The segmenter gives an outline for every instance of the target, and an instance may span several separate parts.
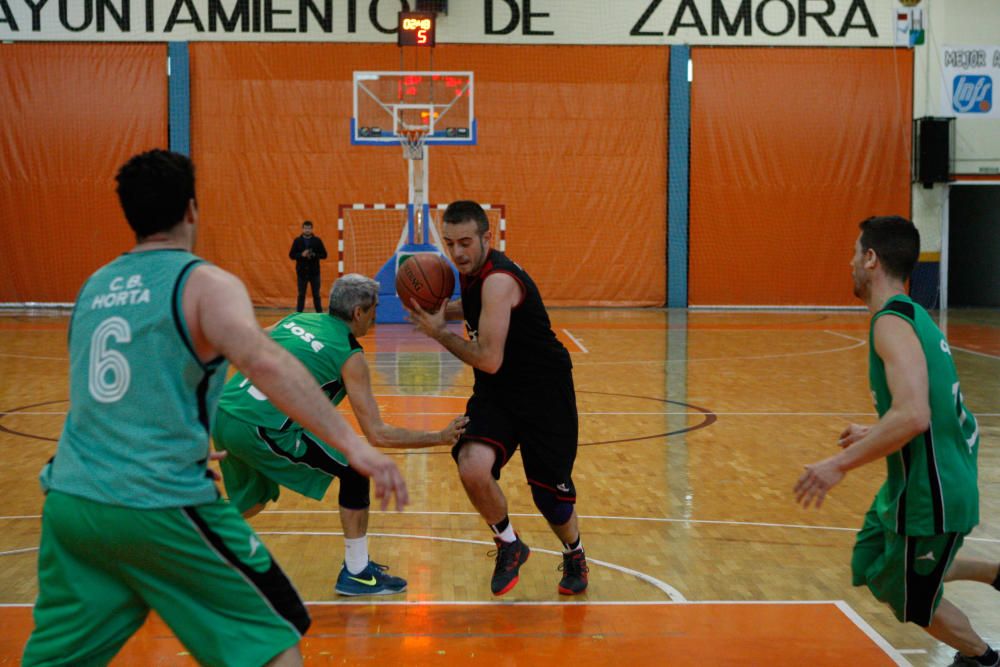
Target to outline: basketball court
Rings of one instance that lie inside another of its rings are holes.
[[[166,3],[135,3],[134,25],[104,2],[80,15],[0,2],[0,107],[8,130],[0,149],[0,401],[3,507],[0,511],[0,665],[16,665],[32,628],[42,504],[37,474],[53,454],[68,410],[67,308],[87,274],[134,242],[111,191],[114,170],[133,153],[160,145],[192,156],[198,170],[199,254],[243,279],[264,327],[287,315],[294,284],[285,248],[307,218],[331,252],[323,270],[324,304],[334,277],[357,271],[381,282],[377,326],[362,339],[383,420],[414,429],[441,429],[464,410],[473,385],[472,370],[409,325],[393,284],[401,265],[420,253],[443,255],[442,217],[448,201],[476,199],[486,211],[492,248],[509,252],[541,288],[557,336],[572,355],[580,421],[579,453],[573,475],[590,588],[574,599],[557,593],[562,548],[533,504],[518,454],[502,474],[512,525],[532,550],[516,587],[500,599],[490,595],[492,535],[466,497],[447,447],[390,452],[408,482],[411,504],[403,511],[372,511],[368,530],[370,557],[409,581],[405,593],[368,599],[340,598],[333,589],[345,547],[334,494],[318,503],[288,492],[250,522],[305,599],[314,623],[301,644],[306,664],[495,665],[942,665],[954,652],[849,584],[854,534],[885,474],[880,463],[851,472],[817,511],[797,507],[792,489],[804,466],[832,452],[846,423],[875,421],[868,383],[868,315],[851,295],[848,262],[860,219],[894,213],[914,219],[926,242],[911,287],[925,297],[948,336],[966,401],[980,424],[981,523],[966,541],[961,555],[995,561],[1000,554],[1000,309],[948,309],[950,270],[975,253],[949,258],[949,181],[996,186],[999,134],[957,127],[962,163],[920,150],[925,117],[940,92],[938,53],[924,43],[925,21],[918,0],[829,1],[825,10],[787,2],[700,2],[665,3],[642,0],[562,3],[561,11],[508,0],[475,14],[467,1],[422,0],[411,3],[297,3],[297,9],[191,0],[164,14]],[[159,618],[153,615],[111,664],[165,667],[195,663]],[[994,648],[1000,644],[1000,594],[988,586],[956,582],[945,589]],[[995,22],[949,8],[938,41],[995,42]],[[967,272],[989,288],[996,257],[987,254]],[[984,98],[968,112],[996,114]],[[966,232],[972,250],[989,244]],[[31,35],[15,34],[14,15]],[[353,423],[348,400],[339,409]]]
[[[913,626],[902,626],[864,590],[850,588],[849,561],[854,532],[883,474],[877,465],[851,473],[818,512],[798,509],[791,491],[802,465],[833,449],[843,423],[872,420],[866,381],[866,315],[861,312],[721,312],[578,309],[553,309],[554,326],[573,356],[581,421],[581,446],[576,471],[582,532],[590,563],[590,589],[577,600],[556,594],[560,546],[533,507],[517,455],[500,480],[510,499],[512,522],[533,550],[517,587],[498,601],[489,594],[491,534],[467,502],[446,448],[393,454],[409,482],[412,503],[405,512],[373,512],[369,531],[371,555],[410,582],[405,594],[360,601],[340,598],[331,591],[343,550],[335,497],[319,504],[289,493],[251,522],[308,602],[315,622],[303,644],[308,664],[359,664],[384,660],[401,664],[537,664],[557,655],[581,664],[693,664],[715,661],[743,664],[947,664],[951,653]],[[2,477],[8,498],[0,524],[1,658],[15,663],[30,627],[41,502],[35,475],[54,449],[66,408],[65,315],[6,312],[0,319],[0,371],[6,379],[0,397],[0,444],[8,458]],[[470,371],[405,324],[384,324],[363,339],[380,407],[386,421],[415,428],[439,428],[462,410],[471,385]],[[1000,322],[992,312],[951,316],[949,334],[969,407],[977,413],[985,443],[999,436]],[[980,459],[983,522],[962,549],[966,556],[997,559],[1000,534],[989,518],[1000,509],[1000,460],[994,448],[984,447]],[[160,622],[151,620],[114,665],[192,665]],[[986,637],[1000,638],[997,593],[988,587],[961,583],[946,588]],[[284,312],[260,311],[261,324],[271,323]]]

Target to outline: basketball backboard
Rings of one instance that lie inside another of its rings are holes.
[[[397,145],[406,140],[406,133],[418,132],[424,134],[422,144],[427,145],[455,144],[471,145],[476,143],[476,127],[474,115],[474,76],[472,72],[421,71],[355,71],[353,78],[353,114],[351,122],[351,140],[353,144],[368,145]]]

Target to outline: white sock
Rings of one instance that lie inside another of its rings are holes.
[[[368,566],[369,558],[367,543],[367,536],[361,536],[363,537],[351,539],[345,538],[345,564],[350,574],[359,574]]]
[[[517,537],[511,523],[503,530],[503,531],[496,535],[500,540],[506,543],[512,543],[516,541]]]
[[[582,550],[583,546],[582,541],[582,537],[578,537],[575,547],[570,545],[571,544],[563,543],[564,548],[562,553],[571,553],[577,550]]]

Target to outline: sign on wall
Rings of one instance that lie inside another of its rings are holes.
[[[1000,118],[1000,112],[997,108],[996,101],[995,84],[1000,78],[1000,46],[945,46],[942,51],[942,115],[966,118]]]
[[[678,44],[822,46],[894,46],[894,0],[453,0],[437,26],[437,43],[585,44],[655,45]],[[0,40],[65,41],[270,41],[395,42],[398,11],[416,9],[413,0],[0,0]]]
[[[894,11],[895,37],[895,45],[900,46],[917,46],[925,43],[926,31],[926,16],[923,8],[919,7],[920,0],[899,0],[899,4]]]

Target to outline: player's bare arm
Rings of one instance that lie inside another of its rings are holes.
[[[864,437],[870,431],[871,427],[852,423],[845,427],[838,439],[838,445],[843,448],[850,446]]]
[[[497,373],[503,362],[504,347],[510,324],[511,310],[522,300],[522,289],[516,279],[505,273],[493,273],[486,278],[482,287],[482,304],[477,335],[474,340],[468,340],[449,331],[446,327],[443,309],[439,309],[437,313],[428,313],[416,306],[411,318],[419,330],[439,342],[463,362],[488,373]]]
[[[891,408],[863,436],[837,455],[806,467],[795,488],[797,501],[807,507],[814,502],[819,508],[828,490],[841,481],[848,471],[884,457],[902,448],[914,437],[928,428],[930,417],[928,378],[925,358],[917,336],[910,325],[901,318],[888,314],[875,321],[874,340],[876,351],[883,361],[891,395],[893,399]]]
[[[420,448],[441,445],[453,445],[464,431],[468,420],[464,415],[453,419],[445,429],[433,432],[414,430],[398,427],[383,422],[379,409],[371,388],[370,372],[364,354],[356,353],[345,362],[341,371],[352,409],[362,430],[372,445],[383,448]]]
[[[197,353],[204,362],[222,354],[243,371],[251,380],[280,410],[342,451],[356,470],[371,477],[376,485],[376,496],[382,500],[382,508],[386,507],[394,495],[399,509],[408,502],[406,486],[395,464],[359,438],[328,400],[307,370],[293,356],[271,340],[257,324],[249,297],[244,286],[237,278],[217,267],[202,264],[194,270],[185,288],[183,309]]]

